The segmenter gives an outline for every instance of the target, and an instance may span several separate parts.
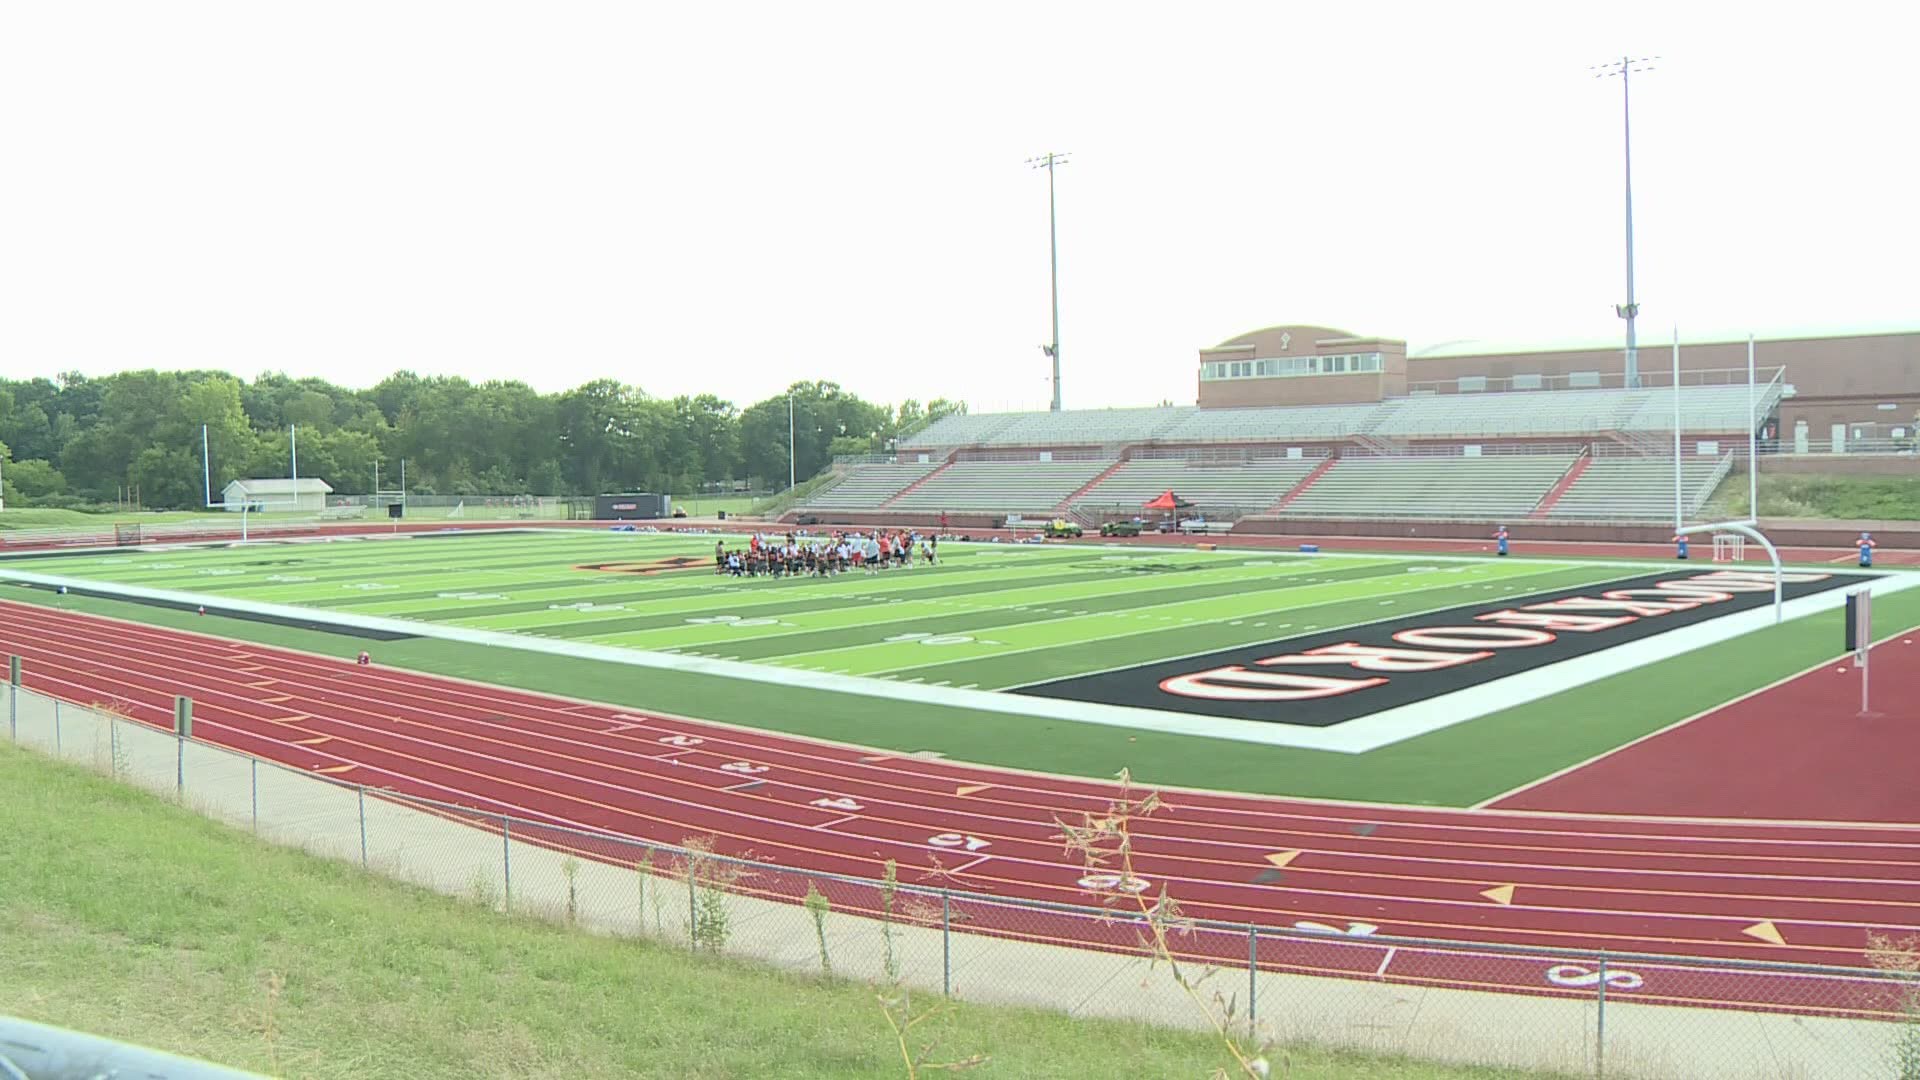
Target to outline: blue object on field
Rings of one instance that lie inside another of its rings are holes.
[[[1317,544],[1302,544],[1299,548],[1300,551],[1306,553],[1316,553],[1320,550]]]
[[[627,532],[633,532],[637,531],[635,526],[628,524],[622,524],[610,527],[610,531]]]

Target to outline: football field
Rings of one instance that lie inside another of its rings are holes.
[[[713,536],[638,533],[477,534],[136,552],[35,561],[33,569],[109,582],[592,643],[939,685],[1003,690],[1062,677],[1266,642],[1513,594],[1530,594],[1627,576],[1623,568],[1538,561],[1449,560],[1353,555],[1312,556],[1069,546],[947,544],[935,565],[790,578],[720,576],[713,569]]]
[[[1672,647],[1679,636],[1711,634],[1724,616],[1753,620],[1769,597],[1753,590],[1635,620],[1617,613],[1656,606],[1598,599],[1613,591],[1664,588],[1723,568],[1608,562],[1178,548],[1115,544],[942,544],[938,565],[800,578],[730,577],[713,572],[714,535],[575,530],[480,531],[133,549],[8,560],[0,569],[40,587],[6,586],[6,597],[342,657],[370,648],[377,662],[640,709],[877,747],[1060,773],[1107,776],[1123,768],[1168,785],[1464,805],[1495,796],[1803,669],[1834,652],[1838,612],[1791,618],[1782,628]],[[1919,590],[1886,598],[1888,617],[1920,617]],[[1840,574],[1789,587],[1788,599],[1846,584]],[[1565,659],[1591,675],[1556,685]],[[1633,662],[1596,674],[1616,652],[1635,650]],[[1501,697],[1514,683],[1532,679],[1531,698]],[[1479,705],[1446,719],[1436,717],[1478,693]],[[1549,615],[1567,604],[1612,614]],[[239,610],[268,603],[293,619]],[[369,619],[389,620],[378,635],[354,628]],[[71,594],[55,595],[45,579],[72,582]]]

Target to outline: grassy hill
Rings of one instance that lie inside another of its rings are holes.
[[[7,791],[8,821],[0,840],[0,1012],[268,1073],[296,1077],[852,1078],[908,1075],[872,987],[859,982],[778,974],[748,964],[651,942],[600,938],[529,918],[510,918],[261,841],[94,774],[0,743],[0,791]],[[939,1061],[982,1052],[990,1060],[967,1075],[985,1078],[1201,1077],[1232,1063],[1218,1043],[1191,1032],[1072,1018],[1046,1011],[961,1004],[915,1030],[913,1042],[939,1040]],[[1294,1048],[1272,1075],[1429,1080],[1479,1080],[1520,1074]]]
[[[1768,475],[1763,464],[1759,480],[1760,517],[1898,521],[1920,520],[1920,461],[1916,463],[1913,477],[1894,477],[1816,474]],[[1706,518],[1711,520],[1747,515],[1748,483],[1744,472],[1730,474],[1711,498]]]

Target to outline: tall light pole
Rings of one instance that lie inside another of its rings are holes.
[[[797,485],[797,460],[795,454],[795,448],[794,399],[791,390],[788,395],[789,403],[789,451],[790,477],[789,490]]]
[[[1624,371],[1626,388],[1639,388],[1640,382],[1637,354],[1636,323],[1638,308],[1634,286],[1633,229],[1631,172],[1630,74],[1650,70],[1658,57],[1624,57],[1619,61],[1597,66],[1595,70],[1595,78],[1618,77],[1622,80],[1623,98],[1623,130],[1625,173],[1625,231],[1627,300],[1625,304],[1615,306],[1616,315],[1626,321],[1626,338]]]
[[[1052,303],[1052,332],[1051,343],[1040,348],[1053,361],[1051,410],[1057,412],[1062,409],[1059,346],[1058,282],[1057,267],[1057,234],[1055,212],[1054,170],[1056,166],[1067,163],[1068,155],[1064,153],[1049,152],[1043,156],[1027,159],[1032,168],[1046,168],[1048,177],[1051,293]]]

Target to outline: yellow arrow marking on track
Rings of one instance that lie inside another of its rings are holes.
[[[1507,906],[1512,904],[1516,885],[1509,884],[1495,887],[1482,891],[1480,895],[1500,905]]]
[[[975,785],[968,785],[962,786],[956,789],[955,794],[961,796],[970,795],[990,788],[994,785],[988,784],[979,784]]]
[[[313,746],[332,741],[332,736],[327,736],[323,735],[314,738],[294,741],[293,745],[306,746]]]
[[[1743,929],[1740,933],[1774,945],[1786,945],[1785,938],[1771,920],[1764,920]]]
[[[353,764],[345,764],[321,768],[314,771],[323,774],[340,774],[358,768]]]
[[[1300,856],[1302,852],[1298,850],[1288,850],[1264,855],[1265,860],[1274,866],[1284,868]]]

